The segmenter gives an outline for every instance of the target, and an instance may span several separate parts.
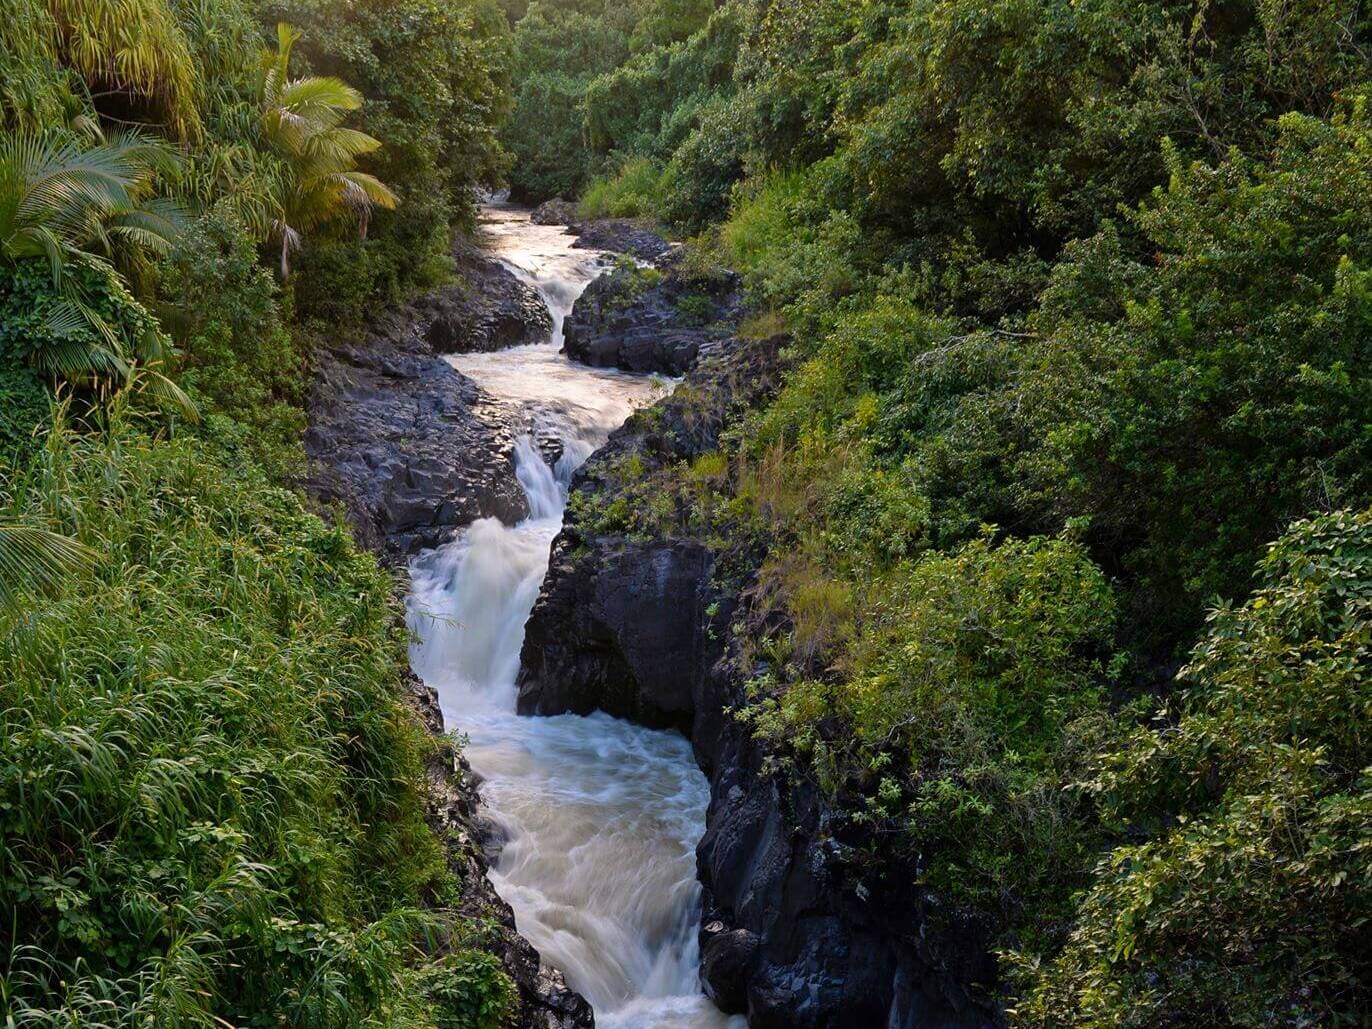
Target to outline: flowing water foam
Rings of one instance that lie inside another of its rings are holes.
[[[455,366],[534,424],[539,439],[559,438],[563,454],[551,468],[529,437],[516,445],[516,472],[529,501],[530,517],[513,527],[490,518],[476,522],[454,542],[417,558],[412,566],[411,625],[420,640],[411,651],[415,670],[438,691],[447,726],[468,736],[466,755],[483,779],[482,801],[505,840],[490,877],[514,910],[518,928],[595,1008],[598,1026],[614,1029],[708,1029],[742,1024],[721,1014],[699,993],[696,933],[700,901],[693,849],[703,830],[709,791],[684,738],[600,715],[521,718],[515,714],[515,686],[524,627],[546,573],[551,543],[561,525],[571,473],[633,409],[661,393],[662,382],[574,365],[559,354],[563,321],[574,300],[604,264],[599,255],[574,249],[561,228],[534,226],[521,212],[494,207],[483,220],[495,254],[547,299],[556,325],[552,343],[450,358]]]

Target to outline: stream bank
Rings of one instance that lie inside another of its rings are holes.
[[[553,331],[552,315],[540,294],[472,240],[457,239],[452,252],[460,280],[379,316],[360,339],[338,341],[316,356],[306,440],[310,469],[305,488],[320,506],[341,508],[359,541],[391,566],[403,565],[413,553],[441,545],[466,526],[485,516],[517,521],[528,515],[528,503],[514,470],[516,430],[504,408],[442,357],[458,351],[487,352],[548,338]],[[498,956],[520,995],[515,1029],[588,1029],[595,1024],[591,1007],[517,930],[514,913],[490,880],[478,776],[449,740],[437,692],[411,672],[401,685],[418,718],[439,741],[428,763],[429,822],[447,849],[449,867],[460,887],[459,915],[490,928],[482,946]]]
[[[829,799],[812,783],[770,771],[769,754],[747,727],[726,713],[744,706],[753,665],[733,640],[735,622],[756,639],[778,629],[749,604],[762,552],[750,552],[748,540],[693,537],[687,517],[661,528],[625,527],[616,512],[653,505],[642,493],[643,480],[666,466],[684,466],[717,448],[722,433],[773,393],[779,381],[786,337],[762,340],[734,340],[706,356],[673,395],[631,419],[578,473],[570,486],[578,501],[554,545],[550,570],[527,626],[519,687],[520,711],[544,714],[599,711],[681,731],[691,739],[696,760],[711,781],[707,828],[697,850],[698,875],[706,890],[700,927],[702,977],[709,995],[725,1010],[745,1014],[752,1029],[971,1029],[1000,1024],[1000,1015],[974,1001],[971,985],[995,980],[977,925],[927,933],[937,898],[910,886],[914,875],[872,882]],[[689,509],[690,497],[666,497],[662,508]]]

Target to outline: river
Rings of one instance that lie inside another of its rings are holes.
[[[603,715],[527,718],[516,715],[516,681],[524,628],[547,569],[551,543],[560,528],[571,474],[631,412],[664,392],[661,380],[580,366],[560,355],[563,321],[576,298],[605,265],[604,255],[571,248],[572,238],[559,227],[534,225],[523,211],[496,206],[485,210],[482,227],[494,255],[543,295],[554,317],[553,339],[544,344],[449,358],[455,367],[478,382],[531,431],[516,446],[516,470],[532,514],[514,527],[489,518],[475,523],[455,541],[413,560],[410,623],[417,639],[411,657],[416,672],[438,691],[447,727],[468,737],[465,753],[480,777],[483,803],[505,840],[490,877],[515,914],[517,927],[594,1007],[598,1026],[608,1029],[720,1029],[743,1024],[720,1013],[699,991],[697,933],[700,901],[693,850],[703,830],[710,791],[685,739],[678,734],[647,729]],[[563,453],[553,468],[544,461],[534,440],[560,439]]]

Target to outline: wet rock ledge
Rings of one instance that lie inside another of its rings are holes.
[[[720,269],[688,268],[681,250],[665,254],[653,267],[641,267],[625,260],[593,282],[577,301],[566,322],[564,352],[569,358],[596,367],[614,367],[633,372],[655,372],[675,376],[690,370],[700,358],[726,344],[738,324],[741,301],[741,281],[736,274]]]
[[[538,294],[471,243],[460,240],[453,250],[460,281],[413,299],[401,308],[381,314],[360,339],[335,342],[316,355],[305,447],[311,465],[305,488],[323,505],[342,504],[360,542],[393,562],[446,541],[455,530],[479,518],[493,516],[512,523],[527,515],[526,500],[513,472],[513,432],[477,386],[443,360],[442,354],[494,350],[549,338],[552,317]]]

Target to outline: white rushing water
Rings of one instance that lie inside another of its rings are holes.
[[[507,839],[490,877],[514,911],[518,928],[593,1006],[598,1026],[622,1029],[698,1029],[742,1025],[717,1011],[699,991],[696,935],[700,900],[693,851],[704,827],[709,788],[684,738],[600,715],[521,718],[515,714],[515,685],[525,624],[546,572],[551,542],[560,527],[571,473],[635,407],[660,394],[664,385],[652,379],[577,366],[559,354],[562,323],[573,302],[604,263],[597,254],[570,248],[571,238],[558,227],[534,226],[523,212],[493,207],[482,220],[495,253],[548,300],[556,330],[551,343],[450,359],[455,366],[533,422],[540,438],[561,437],[564,454],[551,469],[528,437],[517,446],[516,469],[532,514],[515,527],[491,518],[475,522],[458,540],[414,560],[410,623],[420,641],[411,649],[414,668],[439,694],[447,727],[468,736],[467,756],[481,777],[483,803]]]

